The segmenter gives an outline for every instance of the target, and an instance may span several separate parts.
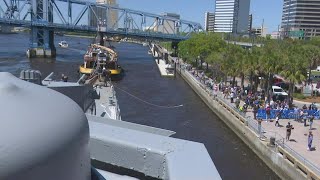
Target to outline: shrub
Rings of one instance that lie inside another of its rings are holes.
[[[306,98],[303,94],[299,93],[294,93],[293,96],[294,98],[301,99],[306,99]]]
[[[213,74],[213,72],[209,70],[204,72],[206,73],[205,74],[206,76],[211,78]]]

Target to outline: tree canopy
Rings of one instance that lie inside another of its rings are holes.
[[[290,39],[280,40],[275,40],[268,38],[259,38],[259,41],[264,44],[260,47],[254,46],[248,49],[245,49],[240,46],[229,43],[224,38],[224,34],[212,33],[201,33],[197,34],[193,34],[190,39],[179,43],[179,54],[181,58],[190,63],[198,62],[200,60],[216,71],[215,74],[217,78],[225,79],[225,77],[241,77],[243,81],[243,77],[249,77],[251,85],[256,88],[258,83],[261,83],[259,79],[262,79],[265,91],[271,88],[273,75],[277,74],[283,76],[290,84],[289,93],[293,91],[294,84],[303,82],[307,80],[307,73],[311,74],[311,69],[316,67],[320,62],[320,53],[319,49],[320,45],[320,38],[314,38],[308,41],[304,40],[294,40]]]

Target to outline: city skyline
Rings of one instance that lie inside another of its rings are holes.
[[[141,0],[117,0],[120,7],[133,9],[158,14],[165,12],[176,13],[181,15],[181,19],[188,20],[200,23],[204,29],[205,12],[214,12],[215,6],[215,1],[213,0],[190,1],[180,0],[163,0],[159,1]],[[283,4],[283,0],[270,0],[266,1],[256,0],[251,0],[250,7],[250,14],[253,14],[253,27],[261,26],[264,18],[264,26],[268,28],[268,33],[278,30],[278,25],[281,25],[281,21]]]

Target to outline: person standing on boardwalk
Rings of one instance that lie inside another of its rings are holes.
[[[305,112],[307,111],[303,112],[303,114],[302,118],[304,123],[304,127],[308,126],[306,125],[307,119],[307,112]]]
[[[253,107],[253,112],[255,121],[257,119],[256,116],[258,112],[259,108],[259,105],[258,104],[254,104]]]
[[[268,123],[268,119],[271,119],[271,109],[269,105],[267,105],[266,110],[266,120]]]
[[[235,105],[238,110],[239,108],[240,102],[240,98],[238,96],[235,101]]]
[[[308,151],[311,151],[312,143],[313,140],[313,136],[312,131],[310,131],[308,137]]]
[[[213,88],[213,94],[214,98],[216,98],[218,93],[218,85],[216,83]]]
[[[223,95],[224,93],[224,99],[228,98],[229,93],[228,88],[229,87],[225,87],[224,91]]]
[[[310,122],[309,126],[309,130],[312,130],[312,128],[314,117],[315,116],[311,115],[309,120]]]
[[[280,126],[279,122],[281,114],[281,111],[278,111],[276,114],[276,121],[275,126],[279,127]]]
[[[297,121],[299,120],[299,109],[300,108],[296,107],[294,109],[294,120]]]
[[[262,134],[261,129],[262,120],[260,117],[258,120],[257,118],[258,124],[258,134],[259,140],[261,137],[261,132]]]
[[[233,103],[234,103],[234,98],[235,94],[234,91],[231,91],[230,96],[230,102]]]
[[[291,132],[293,128],[294,130],[294,128],[290,123],[289,121],[288,124],[286,127],[286,139],[287,141],[290,140]]]

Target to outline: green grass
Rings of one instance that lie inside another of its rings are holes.
[[[306,98],[303,94],[299,93],[294,93],[293,96],[294,98],[299,99],[306,99]]]
[[[311,70],[311,75],[320,75],[320,71],[315,70]]]

